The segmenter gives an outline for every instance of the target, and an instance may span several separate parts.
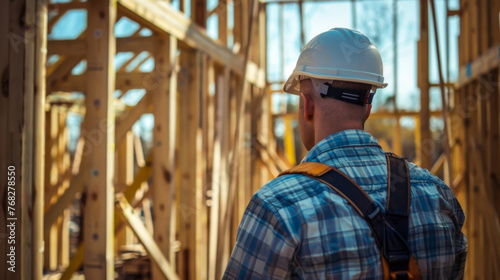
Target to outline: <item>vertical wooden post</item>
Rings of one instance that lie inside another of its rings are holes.
[[[58,127],[57,144],[57,163],[59,171],[59,178],[64,178],[67,171],[70,172],[70,161],[69,154],[67,150],[68,138],[68,130],[66,124],[68,110],[67,106],[60,106],[58,111],[59,113],[57,123]],[[57,224],[57,232],[56,236],[57,240],[57,262],[59,266],[66,267],[69,262],[69,225],[70,215],[69,210],[67,207],[58,219]],[[60,197],[69,186],[69,179],[59,179],[56,186],[56,197]]]
[[[199,26],[203,28],[206,28],[207,15],[207,0],[195,0],[191,1],[191,20]]]
[[[234,6],[234,18],[233,37],[234,46],[238,51],[239,54],[242,49],[241,47],[242,45],[242,11],[241,7],[242,3],[242,0],[233,0]]]
[[[35,110],[34,115],[35,124],[34,132],[37,137],[34,148],[35,155],[34,158],[34,175],[33,186],[35,195],[33,202],[33,263],[33,280],[41,280],[43,275],[43,252],[44,248],[43,231],[44,194],[45,144],[45,120],[46,72],[47,27],[47,1],[41,0],[36,0],[36,18],[35,65]]]
[[[59,175],[59,171],[57,161],[58,148],[57,143],[57,139],[59,132],[59,125],[58,121],[59,113],[59,106],[51,105],[49,110],[46,114],[47,121],[46,132],[46,143],[45,160],[47,163],[47,167],[45,170],[45,204],[48,205],[52,203],[55,198],[57,193],[56,191]],[[57,223],[53,223],[52,225],[46,225],[50,227],[49,233],[45,234],[45,249],[44,266],[46,270],[53,271],[57,269]]]
[[[176,197],[179,201],[177,223],[178,221],[178,239],[181,243],[184,258],[179,261],[184,263],[185,271],[179,271],[179,276],[185,279],[195,279],[196,275],[196,261],[203,261],[196,254],[199,244],[196,237],[197,226],[202,226],[196,223],[198,215],[203,215],[204,208],[202,199],[204,193],[198,188],[202,187],[197,181],[197,177],[201,175],[196,172],[202,172],[200,166],[203,152],[198,152],[197,145],[201,145],[201,140],[198,131],[200,128],[200,91],[201,87],[199,54],[195,51],[190,51],[186,50],[181,53],[180,62],[182,75],[179,76],[178,125],[177,141],[180,143],[178,153],[177,163],[179,176],[179,183],[176,187]],[[200,205],[196,202],[200,201]]]
[[[110,279],[114,278],[113,255],[113,236],[114,190],[113,185],[114,161],[114,127],[115,123],[113,94],[115,87],[115,75],[114,66],[115,46],[114,27],[116,16],[116,0],[103,1],[97,0],[89,0],[88,5],[88,13],[86,37],[87,47],[87,85],[85,103],[86,107],[85,126],[82,132],[86,134],[86,152],[84,161],[85,169],[90,170],[90,174],[85,174],[87,179],[85,183],[86,195],[86,203],[84,211],[84,240],[85,240],[83,265],[86,279]]]
[[[176,61],[177,43],[176,39],[170,36],[163,36],[156,41],[155,52],[155,67],[152,86],[153,101],[154,107],[153,112],[155,120],[155,124],[153,134],[154,143],[153,147],[152,174],[152,182],[154,225],[154,238],[162,252],[175,268],[175,263],[171,253],[172,232],[171,225],[173,221],[172,209],[174,190],[172,186],[174,170],[174,156],[176,124],[176,108],[177,86]],[[160,269],[154,263],[152,273],[152,280],[165,279]]]
[[[207,60],[204,54],[199,51],[196,54],[196,64],[195,81],[199,84],[197,94],[199,101],[200,115],[199,115],[196,139],[196,151],[199,158],[196,163],[196,178],[195,205],[197,205],[195,237],[196,241],[195,263],[196,279],[207,279],[208,275],[208,211],[206,203],[206,189],[208,181],[208,163],[209,159],[208,154],[208,129],[209,131],[208,120],[209,116],[208,111],[208,87]]]
[[[226,205],[224,198],[228,198],[225,194],[227,191],[228,180],[227,175],[227,156],[229,151],[228,147],[229,143],[228,138],[229,134],[228,129],[228,105],[229,97],[226,80],[229,72],[224,68],[216,74],[216,96],[217,100],[216,109],[216,114],[215,135],[213,157],[212,184],[212,205],[210,221],[209,244],[209,279],[220,279],[220,259],[221,255],[220,248],[224,240],[220,240],[220,235],[221,224],[225,221],[221,211]]]
[[[0,159],[0,170],[7,170],[9,165],[8,160],[10,143],[9,122],[9,89],[4,87],[0,87],[0,131],[6,134],[4,137],[0,137]],[[10,1],[2,1],[3,8],[0,11],[0,36],[5,39],[9,33],[9,22],[10,18],[9,14],[10,6]],[[10,44],[9,40],[0,40],[0,73],[8,73],[9,69],[9,52]],[[0,172],[0,201],[7,201],[8,176],[8,172]],[[0,207],[0,234],[7,236],[7,223],[8,211],[7,207]],[[1,253],[0,256],[0,278],[7,279],[10,273],[7,269],[8,267],[6,254]],[[7,247],[8,249],[7,242],[0,242],[0,252],[7,252]],[[4,76],[0,77],[0,84],[5,85],[8,81],[8,77]]]
[[[393,140],[392,149],[394,153],[402,156],[402,149],[401,130],[400,119],[399,115],[396,115],[395,119],[394,117],[395,123],[395,129],[393,133]]]
[[[429,88],[429,45],[428,22],[428,0],[420,0],[420,38],[418,42],[418,86],[420,89],[420,134],[421,139],[420,142],[420,150],[416,152],[419,154],[421,165],[424,168],[430,169],[432,164],[431,159],[431,153],[433,149],[433,145],[430,130]]]
[[[227,4],[227,0],[219,0],[218,15],[218,27],[219,31],[218,32],[218,39],[222,42],[224,46],[227,46],[228,33],[227,30],[228,26],[227,24],[228,20],[227,17],[228,9]]]
[[[0,142],[0,166],[2,170],[0,186],[0,197],[4,203],[0,212],[0,234],[3,238],[0,247],[3,253],[0,260],[4,263],[0,264],[1,276],[6,279],[32,279],[40,270],[33,271],[33,235],[33,218],[30,214],[33,210],[33,189],[33,181],[34,171],[33,159],[38,156],[34,154],[34,117],[35,97],[34,93],[35,67],[35,1],[3,1],[0,15],[2,15],[0,33],[4,40],[0,45],[0,70],[3,74],[1,78],[0,117],[0,130],[3,136]],[[39,157],[36,162],[40,163]]]
[[[117,187],[116,192],[124,191],[126,187],[132,184],[133,181],[134,171],[133,142],[134,136],[130,129],[126,134],[124,138],[118,146],[116,157],[117,166],[116,167],[116,185]],[[116,234],[115,243],[115,255],[119,254],[120,247],[126,245],[130,245],[133,238],[133,234],[130,228],[125,226],[120,228]]]

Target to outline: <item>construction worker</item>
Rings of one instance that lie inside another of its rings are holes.
[[[381,55],[368,37],[358,31],[342,28],[334,28],[315,37],[302,50],[295,69],[284,85],[284,92],[300,95],[298,120],[302,141],[309,151],[299,166],[284,173],[264,186],[252,197],[239,227],[236,243],[225,272],[223,279],[463,279],[467,248],[467,240],[461,231],[465,216],[458,201],[448,186],[428,171],[395,155],[383,151],[375,138],[363,130],[364,123],[370,114],[371,100],[376,89],[385,87]]]

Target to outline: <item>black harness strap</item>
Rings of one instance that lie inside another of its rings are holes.
[[[387,237],[386,246],[385,250],[388,258],[390,272],[403,271],[408,271],[411,252],[407,243],[408,237],[410,205],[411,197],[408,165],[405,159],[390,153],[386,153],[389,177],[388,180],[388,192],[386,212],[385,214],[387,222],[396,230],[389,233]],[[399,236],[390,236],[394,234]],[[405,279],[403,275],[401,279]]]
[[[388,190],[387,207],[385,213],[373,201],[366,192],[349,177],[333,167],[328,168],[327,171],[317,175],[308,174],[307,172],[294,172],[300,173],[317,180],[327,185],[349,202],[355,209],[368,223],[374,235],[376,242],[389,266],[389,272],[393,279],[409,279],[409,266],[411,254],[407,241],[408,237],[409,220],[409,210],[411,197],[408,167],[406,160],[391,153],[386,153],[389,177],[388,180]],[[283,173],[284,174],[295,173],[293,172]]]

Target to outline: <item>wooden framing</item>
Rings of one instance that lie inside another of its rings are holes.
[[[119,0],[58,3],[49,6],[51,13],[58,13],[47,22],[47,2],[35,6],[36,0],[9,2],[0,34],[27,29],[36,31],[36,35],[23,38],[22,34],[1,45],[0,66],[9,80],[26,82],[9,83],[8,94],[1,94],[2,107],[0,128],[9,132],[12,137],[0,141],[0,155],[16,164],[33,160],[33,164],[20,167],[23,200],[22,207],[22,250],[31,254],[20,254],[23,271],[17,279],[42,279],[42,253],[46,271],[65,270],[60,279],[69,279],[82,263],[85,277],[91,279],[111,279],[113,274],[113,255],[118,252],[112,237],[121,228],[116,215],[124,214],[155,261],[162,263],[152,269],[153,280],[177,275],[189,279],[221,278],[233,244],[241,214],[233,214],[232,209],[244,209],[256,185],[268,180],[269,173],[261,161],[248,161],[240,166],[241,157],[233,156],[241,148],[254,159],[257,154],[250,143],[258,137],[266,145],[272,126],[252,124],[252,119],[266,114],[265,124],[270,124],[269,103],[261,108],[259,102],[252,101],[252,95],[262,99],[266,87],[265,66],[265,41],[259,34],[265,31],[265,6],[261,5],[257,12],[258,1],[229,1],[219,3],[219,40],[212,40],[205,32],[207,13],[205,0],[191,2],[192,21],[166,3],[154,1]],[[155,116],[153,159],[142,163],[138,156],[139,170],[134,181],[130,182],[134,173],[130,127],[146,112]],[[71,9],[88,9],[87,30],[72,40],[47,40],[47,33]],[[82,235],[84,239],[69,262],[69,209],[73,200],[81,196],[84,203]],[[132,201],[139,180],[145,181],[149,177],[152,173],[152,184],[148,193],[140,192],[133,206],[149,208],[147,194],[152,196],[154,232],[152,239],[148,232],[153,228],[148,220],[147,231],[130,212],[128,201]],[[133,52],[135,57],[144,50],[155,60],[155,70],[149,73],[140,73],[139,68],[143,61],[131,71],[124,66],[114,72],[113,58],[117,52]],[[145,89],[147,93],[139,103],[118,113],[115,119],[114,89],[122,90],[122,95],[130,89]],[[66,118],[69,112],[86,115],[81,126],[80,143],[74,155],[69,152]],[[126,38],[115,38],[113,30],[118,17],[126,16],[154,33],[144,38],[139,31]],[[45,95],[60,96],[74,91],[84,93],[84,102],[58,98],[45,109]],[[118,213],[114,213],[113,194],[124,189],[125,197],[116,206]],[[234,7],[234,30],[228,29],[228,4]],[[88,63],[82,74],[72,75],[73,68],[84,60]],[[52,65],[44,68],[46,55],[56,55],[60,58]],[[271,158],[283,165],[275,151],[261,151]],[[246,182],[241,196],[237,193],[235,180]],[[179,49],[182,57],[179,78],[177,60]],[[234,48],[227,48],[229,36],[233,36]],[[217,240],[220,232],[220,242],[211,247],[209,238]],[[29,20],[21,28],[20,15]],[[34,216],[28,216],[33,206],[38,210]],[[166,272],[164,263],[168,260],[171,271]],[[217,88],[216,99],[211,91],[215,83]],[[220,185],[219,193],[215,194],[215,185]],[[49,121],[45,129],[44,121],[46,114]],[[189,10],[184,1],[182,11]],[[13,154],[22,154],[22,158],[14,158]],[[21,123],[23,131],[15,131]],[[249,169],[240,173],[242,165]],[[115,158],[114,145],[119,149]],[[248,14],[250,7],[254,16]]]
[[[16,216],[18,223],[16,254],[19,272],[10,275],[5,254],[0,255],[0,279],[42,279],[43,265],[47,271],[67,268],[60,279],[69,279],[83,262],[85,277],[91,279],[113,279],[114,233],[120,230],[120,214],[138,236],[155,265],[152,271],[152,278],[213,279],[221,277],[236,237],[237,225],[255,189],[289,166],[276,151],[276,141],[273,136],[273,119],[279,116],[294,121],[287,113],[271,116],[271,94],[266,81],[266,41],[265,4],[254,0],[223,0],[212,13],[219,16],[218,40],[211,39],[207,34],[207,0],[182,1],[181,12],[177,11],[166,1],[141,0],[77,1],[49,5],[48,9],[56,15],[47,22],[47,2],[34,0],[3,1],[0,11],[0,35],[7,39],[0,43],[1,92],[0,97],[0,130],[5,137],[0,137],[0,169],[5,171],[10,164],[16,168]],[[469,253],[466,272],[468,279],[499,279],[500,243],[500,207],[493,202],[500,199],[500,166],[496,161],[499,155],[499,52],[500,48],[499,1],[460,0],[460,9],[447,15],[460,17],[459,55],[459,76],[456,84],[445,84],[454,89],[451,100],[453,174],[454,190],[466,213],[467,219],[465,230],[469,239]],[[421,35],[418,48],[418,85],[421,91],[421,112],[373,113],[372,118],[415,117],[419,128],[416,134],[422,166],[437,172],[448,164],[442,157],[433,165],[426,150],[432,141],[428,121],[442,113],[429,110],[429,68],[427,0],[420,0]],[[152,160],[137,157],[137,167],[133,166],[130,130],[135,122],[145,113],[154,113]],[[73,40],[47,40],[47,33],[71,9],[88,9],[88,29]],[[80,245],[69,264],[68,208],[79,192],[85,202],[83,232],[85,243]],[[81,138],[86,144],[81,146],[71,165],[69,158],[66,117],[69,111],[86,115]],[[115,117],[113,91],[120,89],[123,95],[130,89],[145,89],[147,93],[138,104],[127,108]],[[139,30],[128,38],[115,38],[113,31],[118,12],[139,24]],[[55,102],[46,108],[45,95],[61,95],[57,91],[84,92],[84,104]],[[134,52],[133,57],[116,71],[112,63],[117,52]],[[155,60],[155,70],[149,73],[140,73],[139,66],[150,57]],[[0,174],[0,199],[6,200],[7,177],[2,170]],[[129,201],[139,210],[142,206],[147,220],[145,227],[132,211]],[[150,54],[129,72],[127,66],[144,50]],[[72,75],[72,69],[83,60],[87,61],[87,69],[80,75]],[[289,155],[294,154],[292,126],[287,124]],[[151,174],[153,179],[148,191],[141,190],[134,201],[135,193]],[[47,54],[61,56],[55,64],[45,68]],[[7,211],[0,209],[0,228],[6,228]],[[125,195],[113,204],[115,191],[123,191]],[[152,36],[142,37],[144,27],[152,30]],[[153,219],[148,205],[150,193],[153,207]],[[234,29],[228,30],[228,20],[234,21]],[[234,8],[233,19],[228,11],[229,5]],[[118,147],[117,161],[114,155],[114,144]],[[396,130],[395,143],[402,142]],[[9,248],[1,242],[0,252]],[[184,16],[189,9],[192,17]],[[232,36],[234,45],[228,48]]]

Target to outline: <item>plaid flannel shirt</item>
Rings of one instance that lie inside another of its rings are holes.
[[[279,177],[269,182],[255,193],[249,204],[239,227],[236,243],[225,272],[223,279],[383,279],[380,253],[368,224],[364,221],[349,203],[327,186],[303,175],[294,174]],[[467,250],[467,241],[461,230],[465,217],[460,205],[449,187],[442,181],[414,164],[409,163],[411,182],[411,211],[409,235],[409,243],[412,251],[417,260],[424,279],[459,279],[463,277]],[[318,143],[304,158],[302,162],[321,162],[335,167],[356,181],[373,200],[385,209],[387,194],[387,168],[385,154],[375,138],[363,130],[348,130],[333,134]]]

